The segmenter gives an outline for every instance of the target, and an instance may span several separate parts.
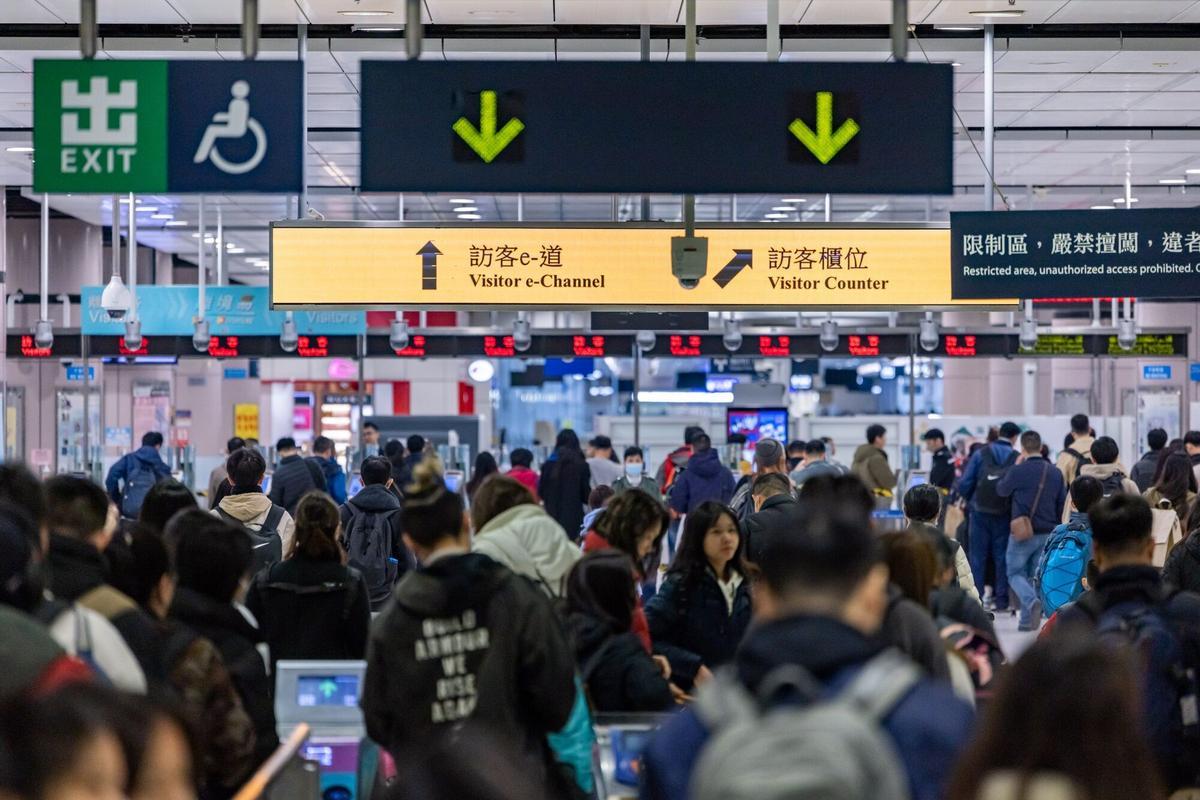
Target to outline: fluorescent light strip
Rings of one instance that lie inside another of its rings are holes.
[[[6,148],[6,152],[17,153],[33,153],[35,149],[31,146],[10,146]]]
[[[711,404],[716,405],[729,404],[734,401],[734,392],[705,392],[645,390],[638,392],[638,401],[642,403],[689,404]]]

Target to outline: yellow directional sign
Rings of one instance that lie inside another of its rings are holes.
[[[412,227],[372,224],[298,221],[274,223],[271,232],[271,295],[273,306],[537,308],[776,308],[831,307],[870,308],[937,307],[962,305],[951,300],[949,230],[942,228],[788,228],[776,226],[700,229],[695,235],[709,238],[707,272],[694,289],[684,289],[671,272],[671,239],[681,233],[677,227]]]

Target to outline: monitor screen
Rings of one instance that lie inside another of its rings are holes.
[[[359,674],[348,675],[302,675],[297,678],[296,687],[296,704],[300,707],[334,706],[341,707],[357,707],[359,698]]]
[[[731,408],[727,410],[727,434],[739,433],[746,436],[746,449],[751,451],[760,439],[771,438],[786,444],[788,440],[788,412],[786,408],[741,409]]]
[[[261,489],[264,494],[269,494],[271,489],[272,475],[269,473],[264,476],[261,485]]]
[[[448,470],[444,476],[444,481],[448,490],[452,492],[460,492],[462,485],[464,476],[461,471],[453,470]]]
[[[347,498],[352,498],[358,494],[363,488],[363,482],[359,473],[353,473],[348,480],[347,493]]]

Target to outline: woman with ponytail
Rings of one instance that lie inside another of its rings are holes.
[[[370,621],[370,608],[365,580],[356,569],[346,566],[346,555],[340,542],[340,518],[338,508],[326,493],[313,491],[303,497],[297,507],[294,538],[284,561],[271,565],[256,575],[247,594],[246,605],[256,618],[269,646],[272,665],[283,659],[324,660],[358,660],[364,658]]]
[[[549,600],[537,586],[486,555],[470,552],[470,523],[460,494],[447,490],[437,458],[426,458],[414,467],[403,516],[403,539],[420,564],[400,579],[393,597],[373,625],[361,702],[368,735],[400,761],[410,760],[473,730],[504,743],[520,755],[514,767],[544,789],[545,797],[562,797],[562,787],[546,737],[566,725],[575,701],[575,661]]]

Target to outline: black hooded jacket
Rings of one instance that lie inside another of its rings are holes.
[[[672,692],[659,667],[647,653],[636,635],[627,630],[615,634],[608,622],[580,612],[573,612],[568,619],[577,658],[593,708],[599,712],[658,712],[674,708]]]

